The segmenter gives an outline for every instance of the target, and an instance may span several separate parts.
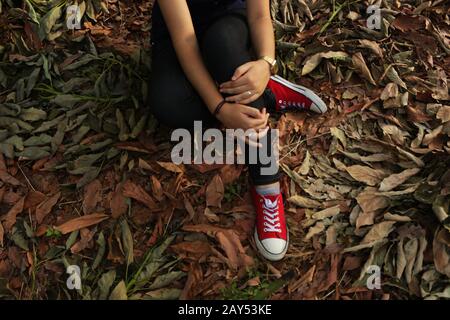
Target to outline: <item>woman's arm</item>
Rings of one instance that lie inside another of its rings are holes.
[[[161,11],[167,26],[179,61],[186,75],[191,83],[200,95],[210,111],[213,112],[215,108],[223,98],[216,86],[214,81],[207,70],[202,60],[194,28],[188,6],[186,0],[158,0]]]
[[[271,66],[265,60],[259,59],[258,60],[249,62],[237,68],[231,80],[221,85],[221,92],[232,95],[227,98],[227,101],[247,104],[254,101],[259,98],[264,91],[270,78],[271,72]],[[275,59],[275,38],[270,13],[270,0],[247,0],[247,17],[251,35],[253,47],[258,58],[266,56]],[[253,94],[249,97],[248,92]]]
[[[248,22],[250,29],[253,47],[259,59],[264,56],[275,58],[275,40],[273,27],[270,12],[270,0],[247,0],[247,10]]]
[[[169,31],[174,48],[181,66],[188,79],[204,101],[209,110],[213,113],[216,107],[223,99],[213,79],[209,73],[203,62],[189,9],[186,0],[158,0],[161,11]],[[238,104],[232,105],[227,102],[222,108],[217,118],[226,126],[230,128],[262,128],[266,126],[268,116],[265,112],[261,113],[257,110],[253,108]]]

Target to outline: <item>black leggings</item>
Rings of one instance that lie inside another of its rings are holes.
[[[150,87],[150,104],[153,115],[162,123],[173,128],[193,129],[194,121],[202,121],[203,128],[216,126],[218,122],[206,106],[183,72],[170,39],[165,39],[153,44],[152,51],[152,79]],[[245,16],[238,14],[228,14],[218,19],[200,33],[198,31],[199,43],[204,62],[214,80],[219,84],[230,80],[237,67],[252,60],[250,35]],[[261,164],[248,164],[251,181],[257,185],[272,183],[279,180],[279,172],[272,175],[261,174]],[[269,109],[274,105],[274,98],[270,91],[266,90],[264,94],[255,101],[249,104],[249,106],[260,109],[265,107]]]

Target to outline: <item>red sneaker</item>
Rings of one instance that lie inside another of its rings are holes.
[[[271,261],[277,261],[282,259],[285,255],[288,247],[289,237],[286,224],[283,200],[281,193],[276,195],[260,195],[252,187],[252,196],[256,211],[256,226],[254,235],[257,248],[262,255],[267,259]]]
[[[327,107],[324,101],[316,94],[311,90],[299,85],[292,83],[277,75],[275,75],[269,80],[268,87],[272,91],[275,96],[276,102],[276,111],[283,111],[304,109],[313,111],[321,114],[327,112]]]

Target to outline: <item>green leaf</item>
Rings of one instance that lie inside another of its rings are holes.
[[[122,113],[117,107],[116,111],[116,115],[117,125],[118,126],[120,131],[119,136],[119,140],[122,141],[126,141],[128,138],[128,133],[129,131]]]
[[[22,78],[18,80],[16,84],[16,102],[19,102],[24,100],[25,98],[25,80],[26,79]]]
[[[11,144],[1,143],[0,144],[0,153],[7,157],[7,158],[12,159],[13,159],[15,155],[14,152],[14,148]]]
[[[101,231],[98,236],[96,243],[98,244],[99,248],[97,252],[97,254],[92,265],[92,269],[95,270],[100,264],[106,251],[106,243],[104,235],[102,231]]]
[[[107,272],[102,275],[98,282],[99,294],[98,299],[101,300],[106,300],[110,291],[112,285],[116,277],[116,272],[114,269]]]
[[[141,298],[144,300],[175,300],[179,299],[180,295],[181,295],[182,291],[181,289],[171,288],[164,288],[153,291],[147,292],[146,292],[144,296]]]
[[[128,299],[127,295],[127,291],[125,283],[123,280],[121,280],[114,289],[111,293],[109,300],[126,300]]]
[[[42,134],[38,136],[33,136],[24,141],[23,145],[27,147],[36,146],[40,146],[50,144],[52,140],[52,137],[46,134]]]
[[[21,115],[20,113],[20,118],[25,121],[29,121],[31,122],[35,121],[44,120],[47,118],[47,113],[44,111],[43,110],[32,107],[27,109],[22,110]]]
[[[166,274],[156,277],[152,284],[148,287],[149,290],[153,290],[165,287],[170,284],[180,279],[186,275],[186,273],[181,271],[173,271]]]
[[[14,135],[5,140],[4,143],[10,144],[14,146],[18,151],[22,151],[24,150],[23,139],[20,137],[16,135]]]
[[[77,239],[79,232],[79,230],[76,230],[71,233],[66,242],[66,246],[65,244],[66,249],[70,249],[74,244]]]
[[[39,19],[40,17],[36,12],[34,8],[30,3],[29,0],[25,0],[26,5],[27,3],[28,9],[28,14],[31,20],[37,24],[39,25],[40,24]]]
[[[35,68],[29,77],[27,81],[26,93],[26,97],[29,97],[31,93],[37,82],[40,72],[41,68]]]
[[[56,22],[61,16],[62,11],[62,7],[60,6],[56,6],[53,8],[43,16],[39,22],[40,26],[39,35],[41,39],[42,40],[46,38],[47,36],[51,31]]]
[[[65,117],[65,115],[61,115],[54,119],[49,121],[43,122],[35,131],[34,129],[34,133],[38,133],[47,131],[52,128],[58,125]]]
[[[71,109],[75,103],[79,102],[81,99],[81,98],[74,95],[66,94],[59,94],[54,98],[50,101],[64,108],[66,108]]]
[[[125,253],[126,258],[127,266],[133,263],[133,255],[134,257],[133,248],[133,239],[131,231],[127,222],[126,219],[122,219],[120,223],[121,226],[122,242]]]
[[[93,167],[85,173],[82,178],[78,181],[76,186],[77,186],[78,189],[84,186],[92,181],[97,178],[97,177],[100,172],[101,168]]]
[[[49,156],[50,152],[42,147],[27,147],[29,148],[25,148],[22,152],[16,153],[16,156],[18,156],[31,160],[38,160]]]
[[[5,88],[6,88],[7,82],[7,77],[6,75],[0,67],[0,85],[1,85]]]
[[[80,60],[69,65],[64,68],[63,71],[67,71],[74,70],[89,63],[90,62],[97,59],[98,58],[93,55],[89,54],[85,54]]]
[[[24,237],[22,233],[15,227],[13,227],[12,232],[11,238],[16,245],[24,250],[28,251],[29,250],[29,246],[27,241]]]
[[[66,118],[58,124],[57,130],[52,140],[51,147],[52,145],[52,152],[55,153],[60,145],[62,144],[64,137],[65,132],[67,125],[67,118]]]

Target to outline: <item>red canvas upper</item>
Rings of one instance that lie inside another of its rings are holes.
[[[282,111],[287,108],[290,107],[309,110],[311,105],[314,102],[306,96],[288,87],[287,86],[272,79],[270,79],[267,85],[271,90],[275,96],[276,100],[276,111]]]
[[[265,239],[276,238],[287,240],[287,232],[283,200],[281,193],[274,195],[260,195],[252,188],[252,196],[256,211],[256,226],[259,240],[261,241]]]

